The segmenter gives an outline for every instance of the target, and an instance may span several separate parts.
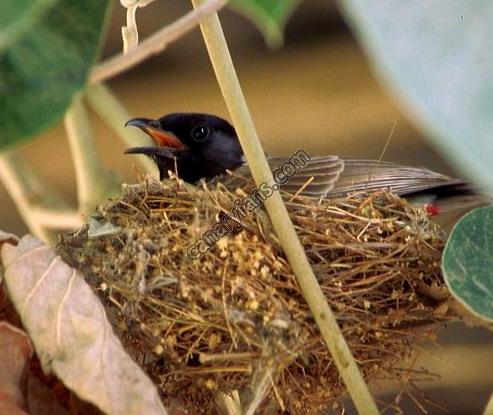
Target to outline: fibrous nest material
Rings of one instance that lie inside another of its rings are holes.
[[[148,178],[138,184],[124,186],[121,196],[98,208],[98,222],[109,224],[111,231],[94,236],[87,226],[61,239],[58,249],[66,261],[82,271],[105,305],[108,315],[127,350],[154,380],[166,404],[177,404],[191,414],[216,413],[217,396],[239,391],[243,400],[265,391],[262,407],[294,414],[317,413],[338,401],[344,392],[342,382],[264,210],[260,207],[243,221],[243,229],[226,236],[200,258],[193,261],[187,257],[187,249],[233,207],[236,199],[244,197],[247,187],[231,191],[221,185],[192,187],[175,180],[161,182]],[[367,194],[358,193],[336,201],[285,195],[288,211],[329,304],[334,311],[343,333],[366,379],[399,378],[414,343],[433,332],[446,318],[438,302],[423,294],[430,287],[441,288],[440,258],[443,242],[441,232],[424,212],[388,191]]]

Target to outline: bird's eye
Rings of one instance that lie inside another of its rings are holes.
[[[205,140],[208,136],[210,131],[208,126],[206,125],[199,125],[201,126],[197,126],[192,129],[191,134],[192,138],[196,141],[201,141]]]
[[[160,124],[159,121],[155,120],[153,120],[149,122],[149,126],[152,128],[158,129],[160,128]]]

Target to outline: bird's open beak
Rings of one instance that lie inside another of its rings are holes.
[[[183,150],[187,148],[173,133],[162,130],[154,126],[155,120],[143,118],[136,118],[128,120],[125,126],[134,126],[139,128],[149,135],[153,140],[158,148],[163,147],[174,148],[172,149]],[[127,150],[126,153],[157,154],[152,150],[145,150],[150,149],[154,147],[135,147]]]
[[[125,154],[143,154],[148,156],[152,156],[170,158],[174,158],[176,150],[172,148],[167,147],[147,146],[142,146],[140,147],[133,147],[129,148],[124,151]]]

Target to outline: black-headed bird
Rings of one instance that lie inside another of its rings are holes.
[[[302,195],[333,198],[344,196],[353,192],[386,189],[408,199],[415,204],[423,205],[431,216],[441,213],[464,211],[488,202],[488,197],[475,191],[468,183],[427,169],[400,165],[395,163],[372,160],[342,159],[334,155],[310,157],[310,162],[280,188],[294,194],[302,188]],[[175,173],[186,182],[195,183],[202,179],[209,180],[221,177],[227,180],[227,171],[234,171],[236,175],[246,176],[250,174],[235,130],[229,122],[214,115],[198,113],[172,113],[158,119],[136,118],[129,120],[125,125],[138,127],[149,135],[154,141],[154,145],[129,148],[125,152],[129,154],[145,154],[152,158],[157,165],[161,180],[167,178],[170,171]],[[268,157],[269,163],[273,171],[285,161],[285,157]]]

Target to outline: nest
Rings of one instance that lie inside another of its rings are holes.
[[[233,192],[218,183],[212,188],[188,186],[177,180],[163,182],[148,179],[136,185],[125,185],[121,196],[98,208],[98,221],[110,223],[112,231],[93,237],[88,226],[62,238],[57,249],[65,260],[80,270],[105,304],[108,315],[127,350],[156,383],[165,404],[177,404],[192,414],[217,412],[215,397],[240,391],[243,400],[258,392],[259,379],[264,379],[263,410],[271,409],[272,413],[313,414],[338,402],[344,392],[344,387],[264,210],[260,207],[243,221],[241,230],[226,235],[198,260],[188,258],[186,249],[234,207],[234,201],[246,195],[251,183]],[[446,318],[440,311],[440,303],[425,295],[426,287],[441,288],[440,259],[443,241],[441,232],[425,213],[392,193],[383,191],[369,194],[359,193],[337,200],[317,200],[301,196],[286,196],[288,211],[322,288],[367,381],[401,377],[405,359],[411,354],[413,344],[433,332]]]

